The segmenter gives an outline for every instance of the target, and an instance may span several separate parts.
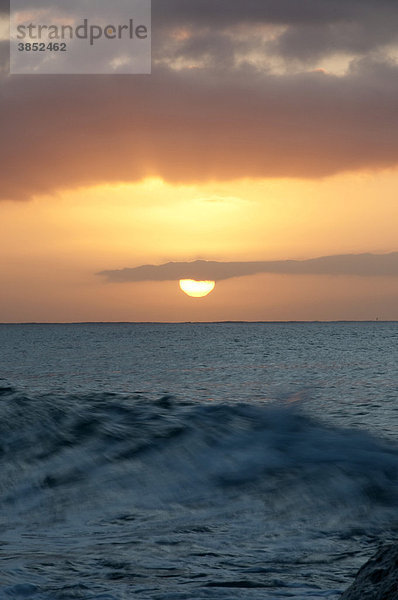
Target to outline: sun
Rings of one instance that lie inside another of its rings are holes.
[[[215,281],[198,281],[191,279],[183,279],[179,281],[180,289],[186,294],[192,297],[200,298],[206,296],[211,292],[212,292],[215,286]]]

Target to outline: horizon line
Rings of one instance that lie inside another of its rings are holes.
[[[37,321],[15,322],[0,322],[0,326],[9,325],[152,325],[164,325],[205,324],[288,324],[335,323],[398,323],[398,319],[379,319],[364,319],[358,320],[354,319],[320,320],[315,319],[301,320],[227,320],[205,321],[51,321],[45,322]]]

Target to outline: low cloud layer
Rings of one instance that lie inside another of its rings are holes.
[[[20,200],[62,189],[104,183],[133,182],[148,176],[159,176],[170,182],[196,182],[242,178],[284,177],[315,178],[346,171],[392,167],[398,164],[398,65],[387,48],[398,44],[398,10],[396,4],[388,0],[249,0],[245,2],[238,0],[153,0],[153,74],[149,76],[21,76],[0,74],[0,113],[3,117],[0,162],[2,169],[0,199]],[[344,75],[317,69],[319,60],[349,53],[351,62]],[[2,43],[0,66],[7,60],[7,43]],[[272,66],[275,60],[285,66],[277,73]],[[48,0],[40,0],[40,6],[52,5]]]
[[[247,262],[223,262],[199,260],[191,262],[171,262],[160,265],[144,265],[133,268],[126,268],[119,270],[108,270],[97,273],[110,282],[120,282],[165,281],[189,278],[199,280],[212,280],[219,281],[234,278],[264,273],[273,274],[314,275],[338,275],[368,277],[382,276],[389,277],[398,277],[398,251],[387,254],[353,254],[329,256],[306,260],[259,261]]]

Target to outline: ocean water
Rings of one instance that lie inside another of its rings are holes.
[[[398,538],[398,323],[369,323],[284,323],[0,325],[0,598],[50,600],[66,599],[115,600],[138,598],[155,600],[246,599],[336,599],[352,580],[357,569],[381,544]]]

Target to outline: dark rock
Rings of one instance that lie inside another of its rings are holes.
[[[357,574],[353,584],[341,595],[341,600],[398,600],[398,544],[392,544],[381,548],[376,555],[363,565]]]

